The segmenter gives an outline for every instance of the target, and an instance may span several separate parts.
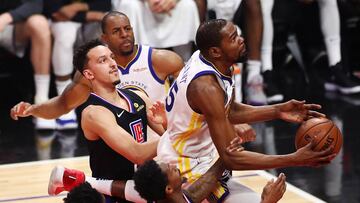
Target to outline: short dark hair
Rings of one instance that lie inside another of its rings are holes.
[[[101,22],[101,25],[102,33],[105,33],[106,28],[106,24],[108,19],[109,18],[113,16],[126,16],[124,17],[128,18],[127,15],[121,12],[117,11],[111,11],[107,13],[103,18]]]
[[[227,23],[227,21],[223,19],[216,19],[208,21],[207,21],[201,24],[198,29],[196,35],[196,44],[198,48],[201,52],[203,54],[207,54],[208,49],[211,47],[219,47],[221,42],[222,38],[220,31],[224,28]]]
[[[86,182],[77,186],[70,191],[64,199],[63,198],[64,203],[102,203],[104,202],[104,198],[103,195],[93,188],[91,186],[88,182]]]
[[[88,42],[87,42],[78,48],[77,48],[73,57],[73,64],[76,69],[81,73],[83,72],[84,68],[88,61],[88,57],[87,55],[90,50],[95,47],[98,46],[102,45],[105,46],[104,42],[103,44],[99,39],[95,39]]]
[[[148,201],[156,201],[165,199],[165,189],[168,183],[168,179],[166,174],[162,171],[159,165],[153,160],[148,160],[150,161],[146,161],[143,165],[141,165],[135,173],[133,178],[135,183],[135,189],[139,192],[140,196]]]

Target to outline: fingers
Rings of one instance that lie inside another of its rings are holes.
[[[315,111],[311,111],[311,109],[308,113],[308,116],[313,117],[326,117],[326,115],[322,113]]]
[[[312,109],[321,109],[322,108],[321,105],[317,104],[306,104],[305,103],[304,108],[309,110]]]

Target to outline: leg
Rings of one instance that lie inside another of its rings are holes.
[[[262,105],[266,104],[266,97],[263,90],[263,79],[260,74],[261,70],[260,53],[261,45],[263,30],[263,25],[261,9],[260,0],[243,0],[244,7],[245,21],[245,27],[244,32],[245,40],[247,44],[248,54],[248,60],[246,64],[247,69],[248,73],[246,83],[246,94],[247,102],[254,105]]]
[[[262,38],[261,53],[262,71],[264,79],[264,89],[267,99],[267,103],[272,103],[281,102],[284,98],[276,84],[274,83],[275,81],[273,77],[273,72],[272,55],[273,33],[272,9],[274,4],[274,0],[261,0],[261,5],[263,16],[263,25],[264,29]]]
[[[44,16],[40,15],[34,15],[29,17],[25,23],[20,24],[16,25],[16,44],[23,44],[30,39],[31,43],[31,61],[34,69],[35,77],[35,86],[36,88],[35,103],[39,103],[48,100],[49,89],[50,75],[50,64],[51,42],[51,36],[48,21]]]
[[[323,34],[329,61],[330,70],[328,70],[332,72],[333,77],[331,77],[329,81],[325,83],[325,89],[330,91],[337,90],[344,94],[352,94],[360,92],[360,84],[352,79],[347,74],[347,70],[342,67],[341,58],[340,20],[338,8],[336,0],[318,0],[320,12],[321,27]]]
[[[30,55],[32,64],[34,69],[34,74],[35,90],[36,92],[34,102],[36,103],[40,103],[48,100],[50,80],[50,65],[51,43],[51,35],[49,25],[47,20],[44,16],[40,15],[32,15],[23,23],[15,25],[15,49],[22,49],[25,43],[30,40],[31,44],[31,51]],[[36,118],[35,123],[36,129],[55,129],[55,124],[54,120],[48,120],[40,118]]]
[[[72,59],[73,55],[75,41],[77,32],[81,25],[80,23],[72,22],[69,21],[65,22],[56,22],[51,25],[51,30],[54,37],[54,45],[52,59],[54,71],[56,78],[56,86],[59,95],[63,92],[67,85],[71,83],[71,75],[73,71]],[[77,124],[75,111],[73,110],[68,113],[62,116],[57,120],[57,129],[72,129],[77,128]]]

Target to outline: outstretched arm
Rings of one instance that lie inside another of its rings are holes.
[[[224,102],[224,93],[214,75],[207,75],[205,76],[201,76],[190,83],[187,92],[187,100],[194,111],[203,114],[209,127],[211,137],[226,168],[236,170],[253,170],[274,168],[296,166],[316,166],[327,163],[335,156],[328,150],[317,152],[312,151],[313,147],[310,144],[294,153],[285,155],[269,155],[243,150],[245,151],[238,152],[226,153],[227,144],[235,137],[234,129],[225,112]]]
[[[77,107],[86,101],[91,91],[90,85],[89,81],[84,78],[79,72],[76,72],[72,83],[68,85],[62,94],[47,101],[43,103],[39,104],[30,104],[25,102],[21,102],[16,105],[11,109],[10,114],[14,120],[18,120],[18,117],[24,117],[31,116],[39,117],[47,119],[53,119],[67,113],[71,110]]]
[[[298,101],[294,99],[283,103],[273,105],[261,106],[253,106],[234,102],[231,106],[231,110],[229,115],[229,119],[231,123],[249,123],[265,121],[276,119],[281,119],[289,122],[293,122],[298,123],[308,119],[312,117],[325,117],[325,115],[316,111],[322,107],[317,104],[306,104],[305,101]]]

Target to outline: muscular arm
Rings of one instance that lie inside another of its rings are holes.
[[[219,158],[215,163],[208,171],[192,184],[186,190],[182,191],[195,203],[201,202],[203,200],[207,197],[208,197],[212,190],[217,186],[218,178],[220,178],[225,169],[223,164]]]
[[[231,106],[231,108],[230,113],[228,117],[231,123],[235,124],[242,123],[249,123],[266,121],[275,119],[279,118],[278,109],[276,105],[258,106],[252,106],[244,104],[234,102]]]
[[[313,152],[310,145],[300,149],[295,153],[284,155],[268,155],[247,151],[226,153],[226,149],[227,145],[235,136],[234,128],[225,114],[224,101],[224,94],[216,80],[215,76],[211,75],[201,76],[190,83],[187,92],[187,99],[193,110],[204,115],[209,128],[211,137],[224,164],[227,169],[240,170],[252,170],[265,169],[303,165],[304,166],[312,166],[323,163],[331,159],[330,151]]]
[[[33,108],[31,114],[36,117],[40,117],[48,119],[53,119],[58,117],[66,113],[84,103],[88,97],[91,91],[90,85],[89,81],[84,78],[78,71],[77,71],[71,84],[66,87],[62,94],[49,100],[45,102],[40,104],[36,104],[32,105]]]
[[[175,79],[184,65],[183,61],[179,55],[172,51],[166,50],[158,50],[154,49],[152,53],[152,63],[155,70],[156,74],[161,80],[165,80],[169,75],[173,75]]]
[[[137,143],[129,133],[122,128],[116,123],[115,116],[107,109],[101,106],[90,105],[83,110],[82,114],[81,125],[84,132],[86,138],[90,140],[96,140],[100,138],[110,147],[115,151],[123,156],[135,164],[142,164],[144,161],[149,160],[156,156],[156,151],[158,140],[144,143]]]

